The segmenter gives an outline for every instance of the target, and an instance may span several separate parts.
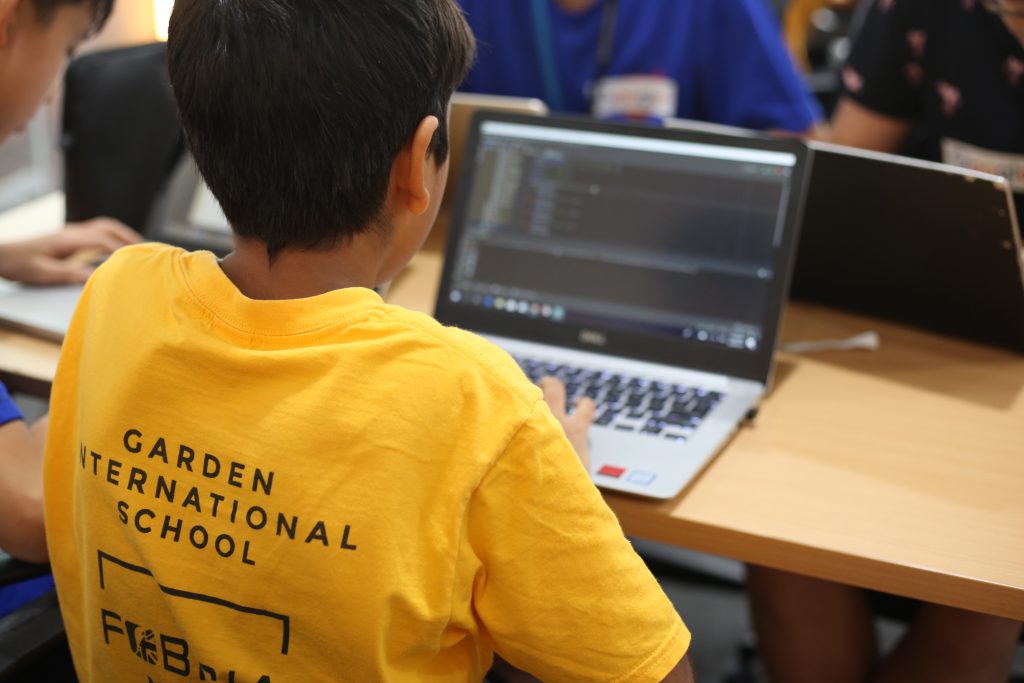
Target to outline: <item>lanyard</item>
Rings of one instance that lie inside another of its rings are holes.
[[[550,12],[550,0],[532,0],[531,6],[535,36],[535,45],[547,102],[554,111],[565,111],[565,97],[557,60],[555,53],[556,43],[552,28]],[[614,44],[617,27],[619,0],[604,0],[601,28],[596,57],[596,76],[587,89],[593,91],[593,85],[606,76],[614,54]]]

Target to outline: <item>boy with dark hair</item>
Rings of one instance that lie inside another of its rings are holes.
[[[49,92],[68,57],[84,39],[102,27],[111,12],[113,0],[0,0],[0,93],[0,141],[25,127]]]
[[[101,28],[111,11],[113,0],[0,0],[0,141],[25,128],[48,93],[68,57],[83,39]],[[32,561],[45,561],[46,553],[43,531],[41,462],[46,424],[45,418],[32,426],[28,426],[4,387],[0,383],[0,548],[19,558]],[[79,251],[96,249],[110,251],[138,240],[138,236],[123,226],[112,221],[102,219],[36,239],[0,244],[0,277],[30,284],[83,283],[93,270],[69,257]],[[0,590],[0,615],[17,605]]]
[[[447,175],[446,105],[473,60],[474,40],[453,0],[176,0],[168,47],[170,73],[191,153],[236,232],[235,251],[223,260],[152,244],[120,251],[90,281],[65,342],[54,390],[45,474],[49,547],[72,651],[82,681],[198,679],[252,681],[465,681],[482,679],[495,653],[546,681],[689,681],[686,629],[658,585],[629,546],[566,438],[569,432],[584,457],[591,403],[559,421],[507,355],[479,338],[382,302],[372,288],[395,275],[419,249],[436,216]],[[556,406],[565,396],[550,382],[545,389]]]

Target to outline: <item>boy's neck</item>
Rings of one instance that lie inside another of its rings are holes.
[[[379,252],[372,239],[358,238],[328,250],[283,250],[271,261],[264,245],[260,241],[236,238],[234,251],[220,262],[222,270],[243,295],[254,300],[276,300],[308,298],[336,290],[355,287],[374,288],[377,283],[379,264]]]

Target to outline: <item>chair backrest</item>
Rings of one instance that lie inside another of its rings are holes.
[[[65,190],[67,198],[67,220],[74,222],[102,216],[115,218],[140,231],[145,228],[149,215],[165,187],[172,171],[186,150],[166,67],[166,49],[163,42],[90,54],[77,59],[69,66],[66,76],[62,141],[65,163]]]

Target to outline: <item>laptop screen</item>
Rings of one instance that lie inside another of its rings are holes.
[[[792,290],[794,298],[883,318],[945,334],[1024,352],[1024,257],[1021,252],[1014,202],[1006,179],[952,166],[815,142],[812,146],[814,159]],[[871,201],[850,201],[859,197]]]
[[[613,338],[620,341],[622,355],[648,356],[652,345],[669,345],[683,355],[683,349],[757,356],[773,344],[781,301],[779,269],[789,265],[779,254],[787,244],[799,152],[751,140],[721,144],[701,134],[655,132],[648,129],[598,128],[502,120],[479,120],[472,154],[462,162],[472,176],[460,198],[439,309],[478,321],[472,328],[501,334],[487,320],[506,331],[518,326],[532,340],[538,334],[566,339],[568,330],[579,344],[603,347]]]
[[[221,255],[228,253],[233,247],[233,235],[228,221],[219,204],[202,179],[190,155],[184,155],[171,177],[162,203],[152,213],[145,232],[148,238],[193,250],[209,250]]]
[[[230,236],[231,232],[230,224],[218,202],[204,182],[200,181],[196,190],[188,215],[188,223],[193,226],[203,228],[214,233]]]

